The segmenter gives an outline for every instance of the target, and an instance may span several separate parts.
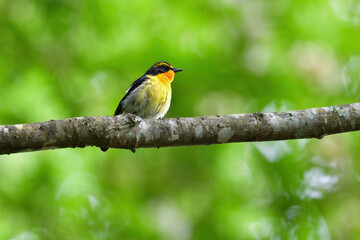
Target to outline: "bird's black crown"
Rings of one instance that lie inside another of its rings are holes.
[[[156,63],[147,70],[146,74],[152,75],[156,75],[161,73],[165,73],[171,70],[175,71],[173,72],[178,72],[183,70],[181,69],[177,69],[173,67],[173,66],[168,63],[164,61],[161,61]]]

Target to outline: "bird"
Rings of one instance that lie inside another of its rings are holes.
[[[124,113],[132,113],[144,119],[154,119],[163,118],[169,109],[172,95],[171,84],[177,72],[183,71],[183,69],[175,68],[167,62],[163,61],[159,61],[150,67],[142,76],[132,83],[124,96],[119,103],[115,111],[114,116]],[[100,149],[104,152],[108,150],[107,146]]]

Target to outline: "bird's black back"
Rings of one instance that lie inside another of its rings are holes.
[[[132,91],[133,91],[138,87],[145,81],[147,77],[144,75],[142,76],[134,82],[132,83],[125,96],[123,97],[118,105],[118,106],[114,114],[114,115],[118,115],[122,113],[123,109],[122,111],[122,101],[126,99]]]

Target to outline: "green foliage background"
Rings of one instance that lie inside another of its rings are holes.
[[[105,0],[78,1],[66,0],[0,0],[0,124],[14,124],[84,116],[112,115],[125,90],[156,61],[164,60],[185,71],[178,74],[173,84],[173,98],[170,110],[166,117],[181,117],[266,111],[292,110],[350,103],[359,101],[360,59],[360,2],[356,0],[279,0],[275,1],[255,0],[148,1],[144,0],[127,1]],[[360,136],[357,132],[326,137],[322,140],[309,140],[153,149],[140,149],[134,154],[129,151],[112,149],[105,153],[96,148],[65,149],[0,156],[0,239],[177,239],[357,239],[360,234]]]

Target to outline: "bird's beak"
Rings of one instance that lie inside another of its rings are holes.
[[[184,70],[182,69],[172,68],[174,69],[172,69],[175,73],[178,72],[180,72]]]

